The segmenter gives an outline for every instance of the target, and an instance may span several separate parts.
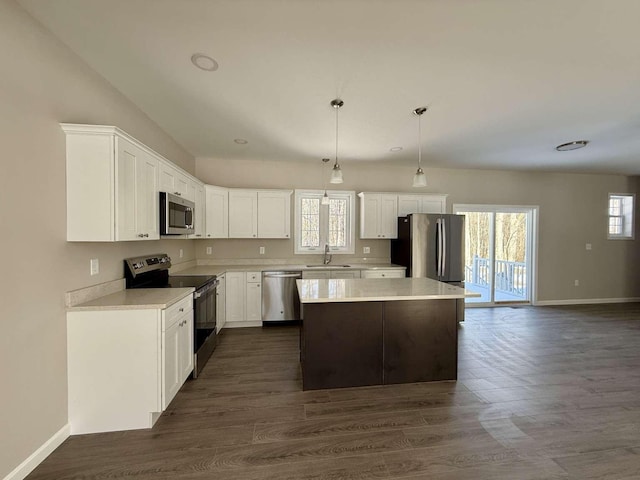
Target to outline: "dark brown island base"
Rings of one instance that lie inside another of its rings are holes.
[[[425,278],[397,278],[393,279],[364,279],[298,280],[298,288],[303,309],[300,346],[304,390],[372,385],[436,381],[457,379],[457,299],[475,295],[463,289]]]

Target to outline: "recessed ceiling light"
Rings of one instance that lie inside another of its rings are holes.
[[[404,150],[403,149],[403,147],[397,146],[395,147],[393,147],[388,151],[392,152],[396,152]]]
[[[575,141],[562,144],[554,148],[558,151],[569,151],[578,149],[583,148],[590,142],[586,140],[582,140],[578,141]]]
[[[191,62],[198,68],[205,71],[216,71],[219,66],[215,60],[209,56],[200,53],[196,53],[191,56]]]
[[[236,144],[243,145],[248,143],[248,141],[244,139],[238,138],[237,138],[233,140]]]

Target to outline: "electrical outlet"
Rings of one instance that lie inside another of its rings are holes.
[[[575,287],[579,286],[579,280],[577,279],[575,280],[574,281],[574,286],[577,286]]]
[[[212,253],[212,247],[206,247],[206,253],[207,255],[211,255]]]
[[[259,249],[259,254],[264,255],[265,253],[265,248],[264,246],[260,246]]]
[[[95,258],[90,260],[90,274],[91,276],[99,274],[99,259]]]
[[[183,249],[179,249],[179,258],[183,258],[184,254]]]
[[[592,244],[590,243],[586,243],[586,250],[592,250]]]
[[[366,246],[364,247],[363,248],[363,254],[370,254],[370,247]]]

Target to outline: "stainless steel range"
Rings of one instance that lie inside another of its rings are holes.
[[[193,293],[194,301],[194,348],[195,356],[193,377],[197,378],[216,347],[216,289],[219,282],[215,276],[169,276],[168,272],[171,265],[171,259],[167,254],[161,253],[125,259],[125,276],[127,288],[178,288],[193,287],[197,290]]]

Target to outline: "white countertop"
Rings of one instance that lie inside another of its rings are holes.
[[[241,271],[300,271],[305,270],[312,271],[316,270],[320,271],[327,270],[367,270],[390,269],[405,269],[405,267],[392,264],[364,264],[348,263],[349,267],[343,267],[337,262],[335,265],[330,264],[310,267],[304,264],[270,265],[202,265],[170,273],[173,276],[198,275],[221,275],[226,272]]]
[[[127,289],[108,295],[68,308],[67,311],[90,311],[113,310],[157,309],[164,309],[192,294],[196,290],[192,287],[187,288],[163,288],[141,289]]]
[[[359,302],[374,301],[423,300],[448,299],[455,299],[469,297],[480,297],[477,293],[431,279],[427,278],[390,278],[386,279],[313,279],[296,280],[301,303]]]

